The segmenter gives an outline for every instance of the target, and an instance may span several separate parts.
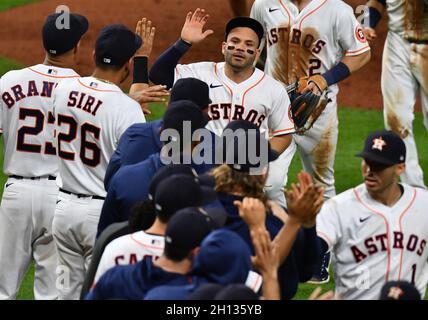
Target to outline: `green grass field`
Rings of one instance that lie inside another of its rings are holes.
[[[337,149],[336,162],[335,166],[336,174],[336,186],[337,192],[341,192],[362,182],[360,171],[360,159],[354,156],[359,151],[362,149],[364,140],[368,133],[371,131],[383,128],[383,119],[381,111],[355,109],[346,107],[339,110],[339,117],[340,121],[339,128],[339,143]],[[414,127],[414,131],[418,147],[420,162],[424,172],[428,172],[428,155],[426,151],[428,148],[428,135],[422,123],[422,115],[417,112]],[[31,266],[22,283],[18,298],[21,300],[31,300],[34,298],[32,290],[34,267]],[[42,0],[0,0],[0,11],[9,9],[18,6]],[[0,58],[0,76],[8,70],[20,68],[19,63],[13,61],[5,58]],[[316,286],[307,284],[301,284],[295,299],[306,299]],[[301,170],[300,159],[296,156],[292,163],[289,173],[289,183],[294,182],[298,171]],[[153,120],[161,117],[165,106],[153,106],[152,114],[147,120]],[[0,192],[2,195],[4,182],[6,181],[6,177],[0,173]],[[333,280],[330,283],[322,286],[324,291],[334,289]],[[3,165],[3,151],[0,150],[0,164]],[[428,173],[425,175],[425,183],[428,184]],[[3,149],[1,143],[0,148]],[[428,292],[426,298],[428,300]]]

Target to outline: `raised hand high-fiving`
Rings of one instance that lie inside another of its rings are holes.
[[[209,15],[205,13],[204,9],[197,8],[194,13],[190,12],[187,14],[186,19],[181,32],[181,39],[191,44],[195,44],[200,42],[210,35],[214,33],[214,31],[209,29],[204,31],[202,31],[209,17]]]

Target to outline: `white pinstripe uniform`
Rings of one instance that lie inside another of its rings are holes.
[[[32,260],[35,260],[35,270],[34,293],[36,299],[57,299],[57,293],[55,285],[56,252],[52,234],[52,222],[58,190],[55,181],[58,170],[54,140],[53,94],[57,84],[65,79],[80,77],[72,70],[39,64],[20,70],[10,71],[3,76],[0,81],[0,118],[4,144],[4,173],[9,176],[4,189],[0,211],[0,299],[15,299],[19,286]]]
[[[425,189],[414,188],[402,183],[404,191],[401,198],[391,207],[386,206],[375,200],[369,195],[363,183],[355,188],[346,191],[328,200],[323,206],[317,218],[317,230],[318,236],[324,239],[334,254],[333,266],[336,285],[336,291],[343,299],[378,299],[383,285],[390,280],[404,280],[414,283],[424,297],[428,279],[428,251],[426,247],[428,239],[428,218],[426,211],[428,204],[428,193]]]
[[[259,126],[261,132],[269,132],[274,136],[294,133],[294,127],[290,115],[290,102],[286,91],[282,84],[256,68],[250,78],[238,84],[235,83],[226,76],[224,70],[225,63],[202,62],[186,65],[177,65],[175,75],[175,81],[181,78],[194,77],[206,82],[210,87],[210,98],[213,102],[209,107],[209,114],[211,119],[206,127],[219,136],[230,121],[243,119],[249,121]],[[281,157],[275,161],[270,163],[268,181],[266,182],[268,195],[273,199],[278,200],[281,204],[285,204],[282,188],[282,179],[277,180],[278,176],[285,178],[288,168]]]
[[[301,77],[324,73],[334,67],[345,55],[349,56],[358,55],[370,50],[361,28],[354,15],[351,7],[340,0],[312,0],[300,13],[296,6],[289,0],[255,0],[250,15],[264,26],[266,36],[267,54],[265,69],[266,73],[285,84],[291,84]],[[335,194],[333,167],[338,135],[338,125],[336,96],[338,92],[338,85],[332,85],[327,90],[327,98],[331,100],[313,127],[304,135],[294,135],[292,141],[296,142],[285,151],[288,157],[292,158],[296,150],[296,144],[299,150],[304,169],[308,172],[319,182],[325,185],[326,189],[325,194],[328,198]]]
[[[417,95],[420,94],[425,128],[428,130],[428,1],[424,0],[407,1],[403,0],[387,0],[388,26],[389,31],[386,40],[383,54],[381,87],[384,100],[384,115],[385,127],[392,130],[401,136],[405,143],[407,152],[406,159],[406,170],[401,176],[402,181],[411,185],[425,188],[422,169],[419,164],[417,150],[413,133],[414,108]]]
[[[99,218],[106,194],[103,183],[104,176],[111,156],[116,148],[121,135],[128,127],[135,123],[145,122],[144,115],[139,104],[123,93],[119,86],[91,77],[87,77],[63,82],[57,88],[54,98],[57,137],[56,141],[59,160],[60,189],[53,224],[53,233],[59,256],[59,266],[58,273],[63,282],[59,281],[60,291],[60,299],[78,299],[85,274],[91,260]]]

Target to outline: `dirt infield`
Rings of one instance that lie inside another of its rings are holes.
[[[152,20],[157,28],[156,40],[152,57],[156,57],[165,49],[178,38],[185,15],[190,10],[198,6],[206,9],[211,16],[208,26],[216,32],[201,44],[194,46],[184,58],[182,62],[190,62],[208,60],[221,60],[220,45],[223,38],[223,31],[225,23],[232,15],[227,0],[210,1],[206,0],[77,0],[69,1],[48,0],[42,2],[28,5],[0,13],[0,55],[12,58],[27,65],[39,63],[43,58],[43,51],[41,43],[40,30],[46,16],[55,10],[57,6],[67,2],[71,10],[84,14],[90,21],[90,30],[83,40],[78,71],[83,75],[88,75],[93,67],[92,56],[92,49],[98,32],[104,25],[112,23],[123,23],[132,28],[139,17],[147,17]],[[339,104],[348,106],[370,108],[380,108],[382,104],[382,99],[380,91],[380,80],[381,60],[383,44],[386,33],[385,20],[378,31],[379,38],[372,48],[372,61],[359,72],[341,84],[341,91],[339,97]],[[346,0],[353,6],[367,2],[364,0]]]

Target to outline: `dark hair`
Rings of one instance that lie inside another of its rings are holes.
[[[122,65],[121,66],[117,65],[107,65],[101,62],[100,62],[96,59],[95,61],[96,67],[104,71],[112,71],[117,72],[123,68],[123,66],[128,62],[126,62]]]
[[[187,258],[191,258],[190,256],[191,252],[193,249],[188,250],[179,249],[173,246],[174,245],[169,245],[166,241],[163,254],[169,259],[176,262],[180,262]]]
[[[131,208],[129,217],[128,222],[129,220],[130,233],[132,233],[150,228],[153,224],[156,218],[155,210],[154,206],[153,201],[147,199],[147,200],[138,203]]]

